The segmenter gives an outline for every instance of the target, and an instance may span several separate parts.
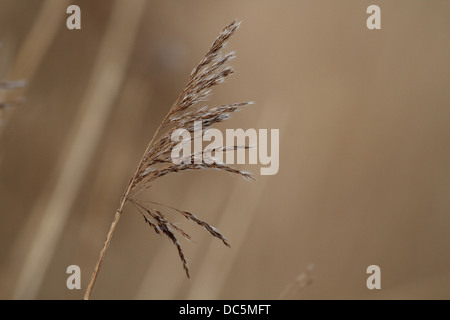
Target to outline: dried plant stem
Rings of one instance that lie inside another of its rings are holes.
[[[155,132],[142,157],[136,169],[135,173],[129,183],[126,190],[121,199],[120,204],[114,216],[111,226],[109,230],[105,241],[100,253],[95,267],[83,299],[85,300],[89,300],[92,291],[102,263],[106,254],[108,248],[117,225],[124,207],[126,203],[133,184],[133,182],[139,173],[141,165],[153,142],[156,137],[161,129],[163,125],[167,120],[169,116],[169,113],[163,121],[159,126]]]
[[[114,218],[109,231],[106,238],[104,245],[101,251],[96,265],[89,284],[87,288],[86,292],[84,296],[84,300],[89,300],[92,291],[99,271],[103,260],[112,238],[112,236],[114,232],[121,215],[121,211],[118,209],[115,214]]]

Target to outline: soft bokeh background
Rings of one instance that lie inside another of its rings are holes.
[[[237,51],[236,74],[215,90],[211,104],[253,100],[257,103],[234,116],[225,126],[231,128],[280,128],[280,170],[276,176],[259,176],[259,165],[242,166],[257,174],[257,182],[250,183],[221,172],[194,172],[165,177],[143,197],[194,212],[221,230],[231,242],[231,250],[199,228],[179,219],[193,237],[196,243],[182,242],[190,263],[192,279],[186,280],[176,250],[168,239],[157,236],[129,206],[120,221],[93,292],[93,299],[273,299],[277,298],[308,299],[450,298],[450,2],[446,0],[349,1],[249,1],[57,0],[0,0],[0,79],[26,79],[27,88],[8,93],[8,100],[23,96],[24,102],[7,113],[7,124],[0,133],[0,297],[7,299],[81,299],[121,195],[152,133],[184,85],[189,74],[223,26],[238,17],[244,23],[227,48]],[[82,30],[70,32],[65,25],[67,5],[78,4],[82,12]],[[382,30],[371,31],[366,28],[366,7],[377,3],[382,9]],[[73,264],[81,266],[82,290],[66,289],[66,267]],[[366,267],[373,264],[381,266],[381,290],[371,291],[366,288]],[[306,272],[307,282],[294,280]]]

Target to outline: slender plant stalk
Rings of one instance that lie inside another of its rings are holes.
[[[86,291],[84,296],[84,300],[89,300],[92,291],[99,271],[102,263],[105,256],[113,235],[119,220],[124,207],[126,203],[133,184],[134,180],[138,174],[143,161],[151,146],[154,140],[161,129],[164,122],[167,120],[168,116],[167,115],[154,134],[144,153],[141,160],[138,165],[134,175],[130,181],[121,199],[120,204],[114,216],[112,223],[101,251]]]
[[[96,265],[89,284],[86,291],[84,296],[84,300],[89,300],[92,291],[99,271],[103,260],[110,243],[114,232],[121,215],[121,209],[118,209],[115,214],[114,218],[109,231],[106,238],[104,245],[101,251]],[[119,208],[123,207],[122,202]]]
[[[207,99],[212,87],[223,82],[225,78],[233,73],[233,69],[224,65],[235,57],[233,52],[223,55],[222,50],[229,39],[239,27],[240,22],[234,21],[222,30],[205,56],[191,73],[189,80],[163,120],[157,128],[145,150],[133,176],[130,180],[121,200],[102,248],[84,297],[85,301],[89,299],[101,266],[123,210],[128,202],[132,203],[143,217],[156,233],[168,237],[176,247],[188,279],[190,277],[188,265],[184,253],[176,235],[176,231],[187,239],[192,239],[186,232],[168,219],[162,210],[173,210],[188,220],[194,222],[203,228],[213,236],[221,240],[225,245],[229,246],[227,239],[216,229],[190,212],[179,210],[173,207],[151,201],[145,202],[138,199],[137,194],[150,187],[155,180],[168,174],[194,170],[215,169],[239,175],[246,179],[254,179],[249,173],[232,168],[221,162],[216,162],[211,153],[224,153],[242,148],[248,149],[248,146],[219,147],[198,153],[183,154],[182,162],[173,161],[171,151],[178,142],[172,141],[171,137],[173,132],[178,129],[184,129],[191,133],[195,131],[195,125],[200,122],[204,130],[216,123],[222,122],[228,119],[231,113],[252,102],[230,104],[212,108],[206,106],[199,108],[197,104]],[[201,163],[190,161],[197,159],[200,155],[202,159]]]

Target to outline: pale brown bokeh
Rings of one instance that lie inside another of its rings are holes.
[[[236,18],[244,22],[227,47],[237,52],[236,73],[217,89],[208,105],[253,100],[255,104],[238,113],[221,128],[280,128],[280,170],[276,176],[259,176],[259,165],[241,166],[257,175],[254,183],[220,172],[195,172],[166,176],[142,197],[194,212],[216,227],[230,240],[230,249],[197,226],[178,219],[196,241],[182,243],[190,265],[192,280],[186,279],[174,245],[153,232],[132,207],[128,205],[115,233],[91,298],[96,299],[277,299],[307,270],[313,280],[286,299],[450,298],[450,62],[450,2],[443,0],[376,1],[382,12],[382,30],[368,30],[366,8],[375,1],[230,1],[76,0],[0,0],[0,80],[27,79],[27,87],[15,93],[26,100],[12,111],[0,138],[0,298],[81,299],[121,196],[151,136],[184,85],[190,73],[224,25]],[[374,263],[382,268],[382,290],[371,291],[366,288],[366,268]],[[70,31],[65,27],[67,5],[78,4],[82,12],[82,29]],[[82,291],[66,289],[66,268],[74,263],[82,269]]]

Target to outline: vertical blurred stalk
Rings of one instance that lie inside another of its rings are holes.
[[[36,202],[44,204],[35,206],[30,219],[37,215],[41,217],[39,225],[34,227],[35,232],[25,257],[14,294],[14,299],[32,299],[36,297],[44,276],[68,217],[72,206],[80,189],[91,160],[98,145],[101,134],[104,129],[109,114],[122,84],[145,4],[145,0],[137,0],[131,1],[117,0],[113,3],[113,8],[106,31],[101,43],[87,89],[83,97],[79,108],[80,112],[66,143],[58,169],[59,175],[48,201],[42,200]],[[42,198],[48,198],[43,193]]]
[[[37,69],[45,56],[59,29],[64,24],[63,21],[68,3],[62,1],[46,0],[42,5],[40,10],[29,31],[18,50],[17,56],[9,73],[6,79],[23,79],[28,83],[32,81]],[[27,86],[20,90],[6,91],[0,93],[5,101],[17,100],[13,97],[23,96]],[[0,153],[0,164],[4,155]]]
[[[19,49],[13,68],[7,78],[18,78],[31,81],[37,69],[41,64],[42,60],[45,56],[56,35],[62,26],[65,26],[64,19],[66,15],[66,8],[69,4],[62,1],[46,0],[43,4],[30,30],[26,36]]]

